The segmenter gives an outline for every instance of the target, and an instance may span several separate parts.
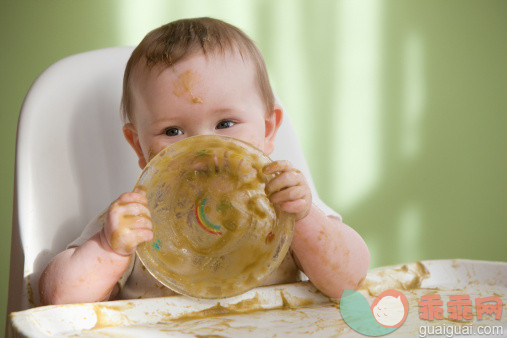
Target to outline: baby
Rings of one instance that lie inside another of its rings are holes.
[[[282,120],[282,108],[275,103],[263,58],[256,46],[240,29],[211,17],[175,21],[150,32],[133,52],[127,64],[124,77],[122,105],[125,123],[123,130],[125,137],[138,156],[140,169],[144,168],[149,160],[166,146],[191,136],[209,134],[229,136],[249,142],[269,155],[273,152],[275,136]],[[110,205],[107,211],[86,227],[82,235],[49,263],[39,281],[41,304],[55,304],[102,301],[116,299],[164,296],[174,294],[171,290],[158,283],[144,268],[134,253],[138,245],[153,238],[152,227],[145,192],[134,191],[122,195]],[[294,215],[296,220],[290,252],[276,271],[265,281],[265,285],[299,280],[300,269],[318,289],[329,297],[339,298],[344,289],[356,289],[366,274],[370,257],[366,245],[361,237],[335,214],[325,215],[321,201],[312,201],[311,191],[303,174],[287,161],[274,161],[262,169],[267,174],[278,174],[266,184],[266,191],[271,202],[283,210]]]

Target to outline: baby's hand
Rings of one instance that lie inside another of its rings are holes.
[[[278,172],[279,174],[266,184],[266,191],[272,203],[278,205],[280,209],[289,213],[295,214],[296,221],[301,219],[308,215],[312,204],[312,200],[311,191],[304,176],[299,170],[295,169],[289,161],[274,161],[263,168],[264,174],[273,174]]]
[[[150,213],[147,207],[147,200],[145,192],[141,190],[136,190],[133,192],[122,194],[118,199],[111,204],[108,210],[105,224],[100,234],[101,241],[105,248],[108,248],[121,255],[129,255],[135,252],[138,245],[153,238],[152,226]]]

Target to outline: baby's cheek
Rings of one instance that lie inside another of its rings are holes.
[[[247,135],[241,139],[251,144],[257,148],[262,149],[263,149],[264,143],[262,139],[260,139],[254,135]]]
[[[156,141],[148,146],[146,150],[144,152],[145,158],[148,162],[166,147],[170,145],[169,143],[165,143],[160,141]]]

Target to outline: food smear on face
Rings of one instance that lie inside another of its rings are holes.
[[[201,77],[196,73],[191,70],[187,70],[179,75],[174,84],[174,88],[173,93],[178,97],[186,96],[188,94],[191,103],[197,103],[202,104],[203,102],[202,98],[196,96],[192,93],[193,87],[201,81]]]
[[[163,284],[177,292],[196,297],[209,298],[229,297],[246,291],[261,284],[264,278],[280,264],[288,250],[291,241],[294,222],[293,217],[275,208],[267,196],[265,190],[266,182],[275,175],[265,175],[261,169],[270,161],[265,155],[243,142],[225,137],[207,135],[188,138],[162,150],[153,160],[140,177],[138,184],[147,187],[148,207],[152,217],[154,237],[150,243],[143,243],[138,248],[138,255],[149,271]],[[164,246],[153,246],[159,240]]]
[[[148,162],[151,161],[151,160],[155,155],[154,151],[152,147],[149,147],[148,150]]]

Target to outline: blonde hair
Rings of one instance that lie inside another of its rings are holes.
[[[171,22],[148,33],[132,53],[127,63],[124,75],[122,101],[121,103],[123,122],[134,122],[132,107],[131,83],[133,69],[144,59],[148,68],[160,65],[169,67],[191,55],[202,51],[205,55],[209,53],[223,53],[237,50],[243,59],[250,59],[256,68],[258,89],[265,104],[267,115],[272,111],[275,101],[263,57],[253,41],[239,28],[217,19],[205,17],[201,18],[184,19]]]

